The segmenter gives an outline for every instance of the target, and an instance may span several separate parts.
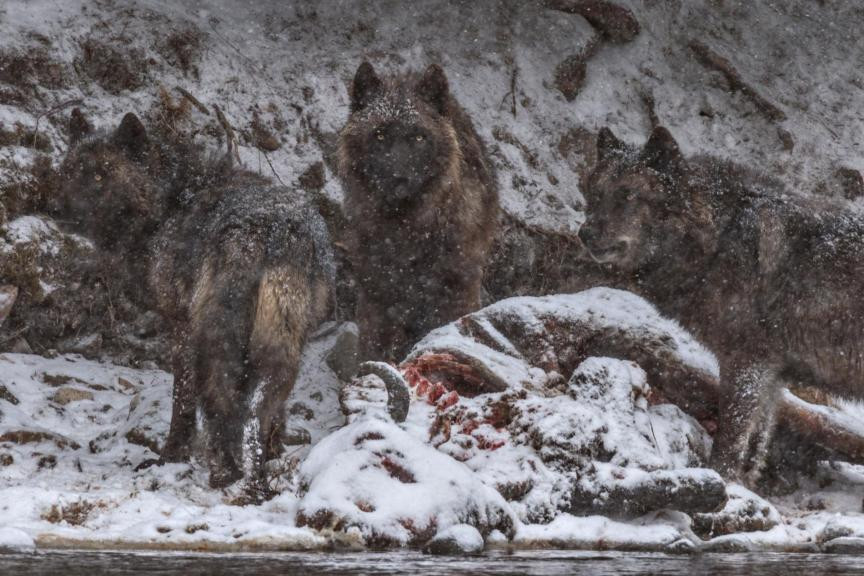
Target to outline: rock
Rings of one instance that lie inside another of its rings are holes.
[[[309,192],[316,192],[322,189],[326,183],[324,166],[323,162],[319,161],[310,165],[301,175],[298,179],[298,182],[303,189]]]
[[[93,333],[82,337],[68,340],[57,345],[62,352],[80,354],[86,357],[92,357],[96,356],[102,351],[103,339],[101,333]]]
[[[145,447],[158,455],[160,452],[159,439],[153,436],[150,430],[135,427],[126,432],[124,436],[129,443]]]
[[[665,547],[664,551],[671,554],[691,554],[698,551],[698,547],[696,543],[686,538],[682,538]]]
[[[70,448],[75,451],[81,447],[77,442],[63,436],[49,432],[21,429],[4,432],[0,437],[0,442],[8,442],[16,444],[23,444],[47,442],[52,442],[60,449]]]
[[[864,554],[864,538],[858,537],[840,537],[827,541],[822,546],[822,551],[827,553],[838,554],[852,554],[859,555]]]
[[[14,405],[18,405],[19,401],[8,389],[4,384],[0,384],[0,400],[4,400]]]
[[[766,531],[778,525],[782,519],[779,513],[772,504],[740,485],[731,484],[725,488],[728,499],[722,510],[714,513],[698,513],[693,515],[692,529],[700,538],[707,539],[724,535],[743,532]]]
[[[385,382],[375,374],[368,374],[354,378],[340,390],[339,400],[342,411],[350,423],[360,417],[377,413],[382,414],[387,413],[387,406],[389,398]]]
[[[482,536],[477,529],[469,525],[463,524],[459,524],[450,527],[440,532],[424,546],[424,552],[435,555],[463,555],[476,554],[482,552],[484,548],[484,541]]]
[[[7,318],[13,307],[18,295],[18,289],[16,286],[8,285],[0,286],[0,324],[1,326],[6,318]]]
[[[606,0],[546,0],[545,4],[548,8],[581,15],[600,33],[605,40],[615,43],[626,43],[631,41],[640,33],[640,27],[632,12],[627,8],[612,3]]]
[[[35,551],[36,546],[33,538],[23,531],[12,527],[0,527],[0,553],[11,553],[30,552]]]
[[[11,466],[14,462],[14,458],[11,454],[7,453],[2,453],[0,456],[0,466],[6,467]]]
[[[290,446],[308,445],[311,444],[311,435],[309,431],[303,428],[296,427],[285,429],[282,440],[285,445]]]
[[[855,200],[864,196],[864,179],[860,171],[846,167],[841,167],[836,172],[844,197],[850,200]],[[0,310],[0,322],[2,322],[2,310]]]
[[[90,391],[69,387],[62,387],[56,391],[51,400],[57,404],[62,405],[66,405],[73,402],[88,400],[93,400],[93,395]]]
[[[118,376],[117,383],[124,391],[129,392],[134,392],[137,390],[137,386],[129,380],[121,376]]]
[[[611,470],[613,479],[599,483],[600,489],[592,482],[587,487],[581,482],[577,483],[566,511],[575,515],[590,515],[595,514],[614,517],[637,517],[652,511],[667,509],[690,514],[701,512],[712,512],[722,507],[727,500],[724,481],[715,471],[706,469],[663,470],[650,473],[631,469],[622,470]],[[614,477],[617,471],[622,477],[619,483]]]
[[[12,353],[23,354],[33,354],[33,351],[26,339],[21,337],[15,339],[13,343],[10,347],[8,351]]]
[[[716,538],[704,544],[700,548],[702,552],[744,553],[752,551],[754,546],[751,540],[745,536],[735,534]]]
[[[331,350],[328,354],[326,360],[327,365],[342,381],[346,382],[350,380],[357,372],[359,360],[358,349],[358,337],[356,333],[347,329],[339,335]]]
[[[59,387],[71,383],[75,383],[85,385],[89,384],[87,382],[79,378],[58,372],[52,372],[44,371],[39,373],[35,376],[42,382],[50,386]]]
[[[579,93],[585,81],[587,67],[585,54],[579,53],[567,57],[556,67],[555,74],[555,86],[562,94],[568,102],[575,100]]]

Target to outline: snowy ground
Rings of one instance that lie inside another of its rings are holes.
[[[538,366],[503,373],[507,390],[468,395],[449,392],[406,369],[412,392],[407,421],[396,425],[387,414],[387,396],[374,377],[356,380],[348,420],[340,410],[340,382],[329,367],[328,355],[350,324],[323,328],[307,347],[297,388],[287,407],[289,428],[304,428],[312,445],[288,446],[282,458],[269,464],[273,483],[283,493],[261,506],[236,506],[234,492],[208,489],[205,469],[196,462],[135,470],[140,463],[155,456],[166,435],[170,412],[171,376],[158,370],[137,370],[66,355],[49,358],[19,354],[0,354],[0,547],[102,547],[230,550],[245,549],[312,549],[336,546],[424,545],[427,541],[457,539],[466,550],[486,546],[599,548],[679,551],[708,550],[848,550],[864,542],[864,517],[860,511],[863,468],[846,465],[833,470],[849,483],[819,493],[822,511],[812,511],[814,501],[793,497],[772,504],[737,485],[724,486],[728,501],[718,514],[696,508],[689,513],[657,510],[626,521],[579,513],[581,505],[603,506],[595,500],[663,481],[677,483],[676,507],[692,486],[721,482],[714,472],[701,468],[711,443],[697,422],[669,403],[649,405],[650,389],[644,371],[632,362],[599,358],[584,360],[566,386]],[[612,321],[606,311],[623,306],[649,306],[632,295],[602,288],[573,296],[507,300],[479,313],[494,322],[497,313],[536,324],[538,311],[569,311],[600,325]],[[666,333],[689,365],[711,369],[713,357],[649,307],[624,317],[619,329]],[[416,348],[414,356],[453,345],[454,330],[441,329]],[[498,342],[510,354],[520,354],[500,332]],[[504,405],[513,418],[507,426],[497,420]],[[590,494],[582,505],[574,494]]]

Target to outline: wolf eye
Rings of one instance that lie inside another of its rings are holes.
[[[421,142],[425,139],[423,135],[421,134],[419,134],[415,136],[417,142]]]
[[[383,141],[385,138],[384,133],[379,131],[379,132],[376,133],[376,136],[379,141]]]

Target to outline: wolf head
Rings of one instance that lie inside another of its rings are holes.
[[[453,178],[453,171],[458,170],[459,146],[450,116],[452,104],[447,78],[440,66],[432,64],[421,76],[413,74],[383,79],[377,75],[371,64],[363,62],[357,70],[350,90],[351,115],[341,136],[340,161],[344,174],[356,180],[370,196],[369,200],[383,209],[398,209],[412,204],[422,197],[424,193]]]
[[[113,131],[93,134],[80,112],[75,111],[70,121],[72,145],[60,168],[62,182],[60,188],[60,210],[65,216],[78,221],[83,231],[105,247],[134,243],[140,235],[156,227],[162,215],[161,189],[152,172],[153,148],[142,122],[132,113],[127,114]]]
[[[606,127],[599,132],[597,145],[598,161],[583,190],[587,203],[587,218],[580,231],[580,236],[597,261],[608,264],[625,273],[634,273],[644,267],[669,259],[679,259],[702,254],[711,249],[712,225],[710,212],[701,195],[691,186],[687,165],[674,138],[664,127],[657,127],[641,151],[626,146]]]

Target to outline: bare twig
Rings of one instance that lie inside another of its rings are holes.
[[[286,186],[285,182],[283,181],[281,177],[275,169],[267,153],[263,151],[259,151],[263,155],[269,166],[273,174],[277,180],[282,186]]]
[[[83,104],[81,99],[70,99],[59,104],[43,112],[36,117],[35,126],[31,138],[35,146],[36,139],[39,129],[39,125],[42,118],[49,117],[58,112],[70,106]]]
[[[210,115],[209,109],[194,96],[184,88],[177,86],[176,89],[179,93],[201,112],[206,115]]]
[[[217,117],[226,135],[228,156],[234,158],[240,164],[240,160],[236,135],[233,127],[223,113],[219,105],[215,104],[213,106]]]

